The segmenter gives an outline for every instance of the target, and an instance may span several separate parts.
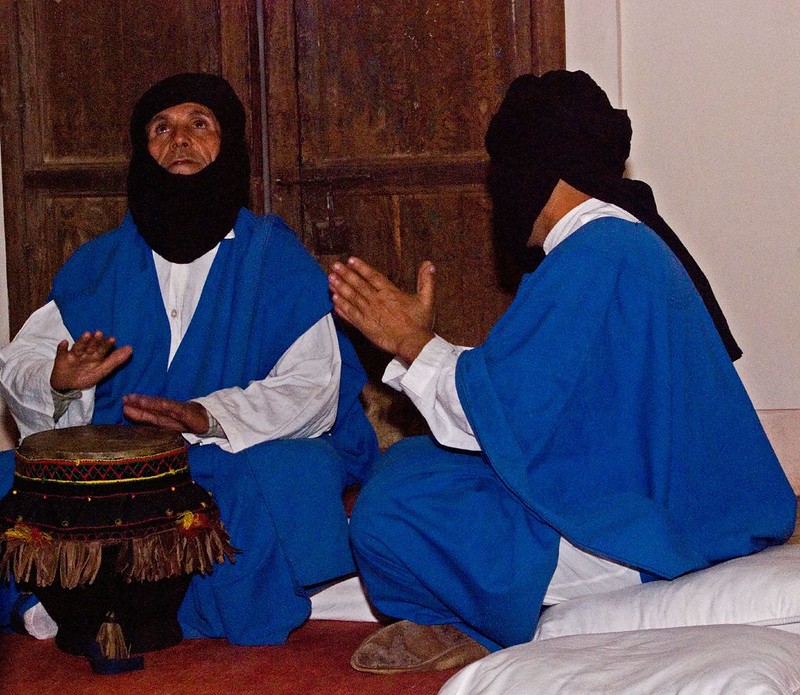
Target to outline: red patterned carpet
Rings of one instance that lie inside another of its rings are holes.
[[[258,647],[237,647],[220,640],[186,640],[173,648],[145,655],[145,670],[111,676],[93,675],[87,660],[60,652],[52,641],[38,641],[22,635],[0,635],[0,694],[5,695],[181,695],[308,695],[373,695],[390,693],[420,695],[434,694],[455,671],[391,676],[381,676],[358,673],[349,667],[350,656],[359,643],[378,627],[373,623],[342,622],[313,620],[294,632],[284,646]]]

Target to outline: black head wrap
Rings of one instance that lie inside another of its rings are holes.
[[[738,359],[741,353],[707,279],[689,252],[659,214],[650,187],[643,182],[624,178],[625,163],[629,155],[632,131],[626,111],[613,108],[604,92],[586,73],[557,70],[540,76],[522,75],[512,82],[498,111],[491,120],[486,137],[486,146],[491,162],[488,184],[493,201],[495,238],[514,258],[525,259],[530,253],[526,248],[535,220],[542,211],[559,179],[588,195],[618,206],[635,216],[659,235],[682,263],[702,298],[732,359]]]
[[[216,75],[201,73],[184,73],[169,77],[154,85],[140,98],[133,111],[130,128],[132,151],[128,177],[128,198],[130,211],[140,233],[151,248],[169,261],[180,263],[191,262],[211,249],[232,229],[239,210],[248,204],[250,167],[245,137],[245,114],[241,102],[227,81]],[[219,155],[215,160],[194,175],[173,174],[161,167],[149,153],[146,127],[154,116],[165,109],[187,102],[199,103],[209,108],[218,120],[222,133]]]

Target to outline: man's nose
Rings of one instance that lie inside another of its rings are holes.
[[[188,147],[191,141],[187,129],[182,127],[176,127],[173,132],[171,146],[175,148],[182,147]]]

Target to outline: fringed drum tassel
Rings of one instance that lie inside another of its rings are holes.
[[[181,554],[179,550],[179,535],[174,529],[144,538],[131,539],[121,544],[117,558],[116,569],[126,581],[155,581],[182,574]]]
[[[0,573],[5,577],[13,576],[17,582],[27,582],[34,578],[36,585],[42,587],[51,585],[58,579],[61,586],[66,589],[74,588],[79,585],[90,584],[95,580],[101,564],[103,543],[99,541],[77,541],[55,540],[51,535],[36,528],[23,524],[18,524],[3,534],[6,548],[0,563]]]
[[[35,574],[37,586],[44,586],[53,582],[56,573],[58,548],[51,535],[33,526],[18,522],[14,527],[7,529],[3,534],[3,538],[6,544],[6,549],[2,560],[4,573],[8,575],[13,575],[16,581],[30,581]]]
[[[231,543],[227,531],[223,528],[221,521],[206,535],[205,542],[208,556],[216,563],[221,564],[227,559],[233,564],[235,561],[235,555],[239,552]]]
[[[81,585],[93,583],[99,571],[102,560],[103,544],[98,541],[63,541],[58,544],[60,552],[58,564],[60,583],[63,588],[70,589]]]
[[[172,576],[195,573],[206,574],[211,572],[215,563],[223,563],[226,558],[233,562],[238,551],[230,544],[229,537],[220,520],[202,513],[187,512],[178,515],[174,529],[144,538],[132,539],[121,546],[117,561],[117,570],[128,581],[156,581]]]
[[[187,574],[196,571],[201,574],[206,574],[212,571],[214,563],[221,564],[227,557],[233,564],[237,550],[231,544],[228,534],[219,518],[213,517],[203,513],[194,513],[186,511],[180,516],[178,526],[179,530],[185,541],[183,545],[184,570]]]
[[[24,543],[9,541],[6,545],[5,551],[3,555],[0,567],[2,568],[2,578],[6,580],[12,577],[19,582],[26,582],[30,580],[34,563],[34,552]]]
[[[215,563],[220,564],[227,559],[233,562],[238,551],[231,545],[229,537],[220,520],[202,513],[187,512],[178,515],[175,528],[143,538],[130,539],[120,544],[115,568],[126,581],[158,581],[169,577],[193,573],[206,574],[211,572]]]
[[[96,640],[100,648],[103,657],[107,659],[127,659],[130,655],[130,650],[125,640],[122,628],[116,620],[115,614],[110,610],[106,617],[106,621],[102,623],[97,634]]]

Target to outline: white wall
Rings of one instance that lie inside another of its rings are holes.
[[[628,174],[652,184],[661,212],[704,268],[745,355],[736,364],[776,452],[796,491],[800,492],[800,240],[800,219],[795,210],[800,190],[800,1],[782,0],[565,0],[567,68],[586,70],[605,89],[614,105],[629,110],[634,134]]]
[[[585,70],[604,89],[613,105],[618,108],[623,108],[623,102],[621,76],[621,44],[618,0],[565,0],[566,48],[566,61],[568,70]]]
[[[566,0],[568,69],[586,69],[606,91],[614,104],[629,110],[634,134],[628,174],[652,184],[661,212],[704,268],[745,354],[736,364],[755,406],[760,409],[800,409],[800,239],[796,203],[800,197],[800,2],[792,0]]]

